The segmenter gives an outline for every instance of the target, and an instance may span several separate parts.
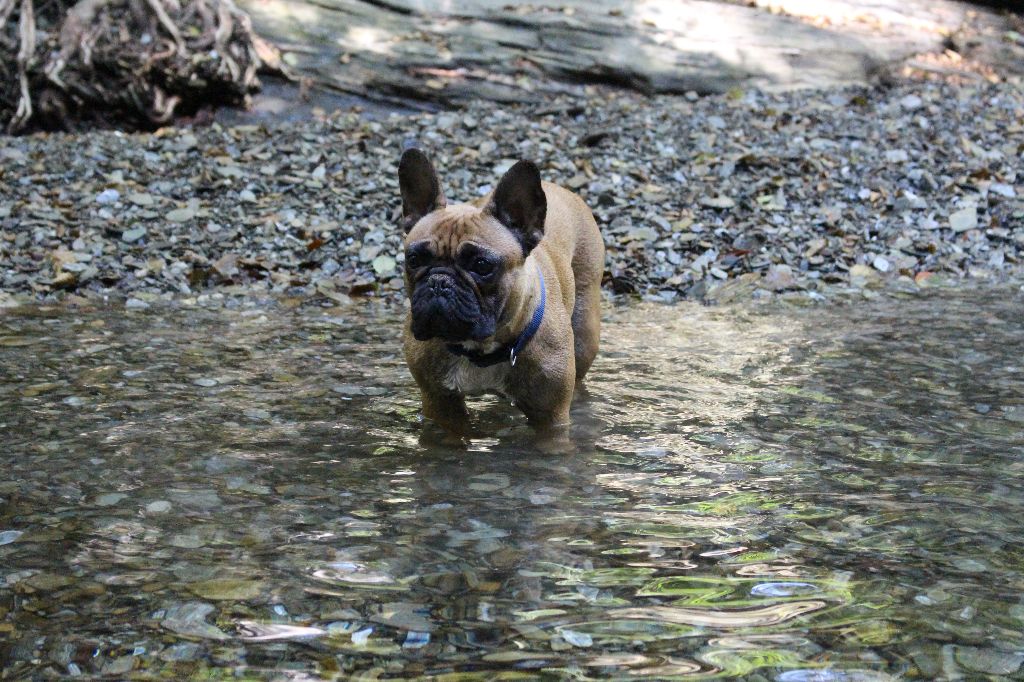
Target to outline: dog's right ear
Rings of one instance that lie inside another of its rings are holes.
[[[409,148],[402,154],[398,169],[399,181],[403,207],[403,215],[401,225],[407,234],[419,219],[431,212],[446,207],[446,200],[441,189],[439,178],[431,162],[423,152],[415,148]]]

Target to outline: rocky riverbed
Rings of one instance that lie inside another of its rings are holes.
[[[3,140],[0,157],[0,306],[33,300],[110,298],[140,308],[166,298],[269,292],[310,300],[345,301],[354,296],[397,297],[401,289],[400,234],[395,220],[399,202],[395,167],[403,145],[413,140],[435,159],[450,201],[480,196],[518,157],[536,160],[546,178],[577,190],[594,210],[608,245],[606,290],[667,301],[683,297],[716,300],[787,293],[814,298],[896,282],[912,287],[971,279],[986,281],[1019,278],[1024,270],[1024,92],[1010,85],[956,86],[918,83],[886,88],[770,93],[739,89],[717,97],[649,97],[595,90],[591,98],[522,106],[471,104],[464,111],[368,119],[354,110],[290,125],[160,129],[156,134],[41,135]]]

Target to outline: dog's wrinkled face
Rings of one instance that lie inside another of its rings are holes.
[[[403,221],[407,234],[405,240],[405,282],[411,305],[411,329],[414,337],[421,341],[437,338],[449,342],[484,341],[495,334],[526,257],[542,236],[546,204],[537,169],[532,163],[520,162],[503,177],[490,202],[482,208],[462,204],[447,206],[432,165],[421,152],[412,148],[403,155],[399,168],[403,205]]]

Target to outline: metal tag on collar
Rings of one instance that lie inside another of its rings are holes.
[[[517,360],[516,349],[514,345],[510,351],[510,366],[513,367],[515,366]]]

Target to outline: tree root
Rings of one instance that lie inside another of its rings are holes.
[[[123,127],[150,129],[163,125],[178,115],[190,115],[205,105],[244,104],[259,86],[258,73],[269,72],[288,76],[277,49],[254,33],[250,18],[229,0],[34,0],[0,0],[0,124],[9,134],[35,129],[66,129],[94,123],[117,124]]]

